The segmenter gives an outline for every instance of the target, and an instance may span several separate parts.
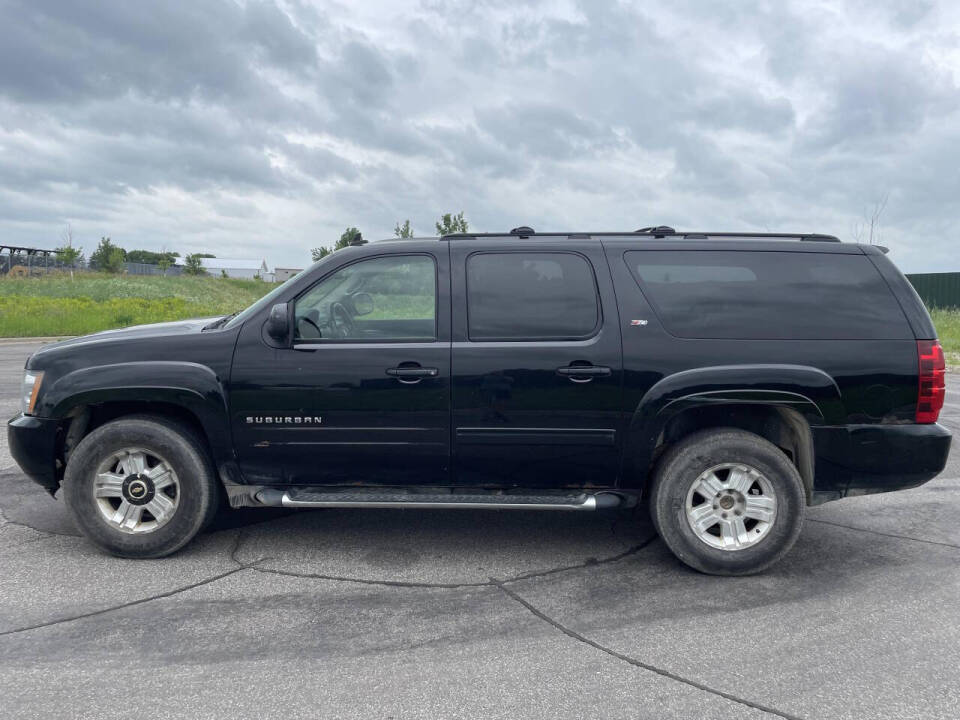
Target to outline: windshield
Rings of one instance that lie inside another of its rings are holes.
[[[231,328],[238,326],[251,316],[257,313],[262,309],[272,305],[277,297],[281,294],[288,285],[315,267],[316,263],[301,271],[283,283],[279,285],[254,303],[236,315],[228,322],[224,325],[224,329]]]

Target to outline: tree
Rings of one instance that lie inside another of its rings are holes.
[[[83,257],[82,248],[77,248],[73,247],[73,237],[72,228],[68,223],[61,235],[62,243],[60,247],[56,248],[57,258],[61,263],[68,266],[72,269]]]
[[[468,223],[464,217],[463,211],[455,215],[448,213],[442,215],[439,221],[435,224],[438,234],[442,236],[445,235],[468,232]]]
[[[173,265],[176,257],[180,257],[178,253],[166,251],[165,247],[162,247],[157,260],[156,264],[164,276],[171,265]]]
[[[414,235],[410,225],[409,219],[404,221],[403,226],[397,223],[394,232],[395,236],[399,238],[412,238]]]
[[[188,254],[184,259],[184,272],[189,275],[205,275],[206,271],[202,263],[203,254]]]
[[[162,259],[168,259],[171,263],[175,254],[164,251],[156,252],[145,250],[132,250],[127,252],[126,257],[126,262],[159,265]]]
[[[126,254],[124,249],[114,245],[109,237],[101,237],[101,241],[97,248],[91,255],[90,260],[90,264],[99,270],[110,273],[117,273],[122,272]]]
[[[125,270],[124,266],[125,258],[125,252],[122,248],[116,247],[109,251],[104,268],[105,271],[112,274],[120,274]]]
[[[854,241],[860,243],[865,241],[871,245],[880,242],[882,236],[881,231],[880,218],[886,207],[889,196],[889,192],[885,192],[882,196],[875,201],[872,209],[864,209],[862,218],[862,222],[854,223],[851,229],[851,234]]]
[[[345,248],[351,245],[354,240],[361,236],[361,232],[355,227],[348,227],[341,235],[334,247],[334,251]]]
[[[332,252],[348,247],[355,239],[361,236],[361,232],[355,227],[348,227],[341,235],[339,239],[335,244],[332,251],[324,246],[311,249],[312,258],[314,262],[321,259]]]

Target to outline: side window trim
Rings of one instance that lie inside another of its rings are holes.
[[[531,343],[557,343],[564,342],[577,343],[592,340],[600,334],[604,324],[603,305],[595,268],[590,258],[578,251],[561,249],[484,249],[471,252],[464,258],[464,298],[466,318],[466,335],[468,343],[476,345]],[[586,264],[593,284],[596,312],[596,320],[593,329],[588,333],[577,336],[546,336],[529,338],[501,337],[493,337],[478,339],[471,336],[470,320],[469,265],[471,258],[478,255],[507,255],[507,254],[530,255],[571,255],[581,258]]]
[[[434,306],[433,317],[434,323],[432,340],[409,338],[405,339],[363,338],[354,339],[342,338],[297,338],[295,326],[292,348],[296,350],[312,350],[339,345],[347,346],[380,344],[393,346],[400,345],[418,345],[435,346],[439,341],[440,299],[441,299],[439,283],[440,269],[437,257],[429,252],[412,252],[392,253],[386,252],[361,257],[347,262],[332,269],[309,285],[288,301],[292,305],[291,316],[296,327],[296,307],[298,302],[315,288],[337,273],[356,264],[386,258],[422,257],[429,258],[433,265],[434,295]]]

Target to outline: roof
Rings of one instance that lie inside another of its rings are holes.
[[[775,233],[678,231],[663,226],[633,231],[611,232],[536,232],[529,228],[517,228],[510,232],[492,233],[460,233],[441,236],[406,238],[390,238],[374,241],[378,243],[406,243],[414,241],[438,242],[493,241],[509,243],[518,240],[544,240],[552,242],[568,241],[575,244],[592,238],[601,239],[610,243],[634,245],[639,242],[646,249],[676,249],[707,250],[724,249],[755,250],[759,249],[778,250],[829,252],[845,254],[872,251],[857,243],[841,242],[836,236],[814,233]],[[874,246],[881,252],[886,253],[887,249],[881,246]]]

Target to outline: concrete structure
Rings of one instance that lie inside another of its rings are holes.
[[[284,282],[298,273],[302,271],[303,268],[286,268],[276,267],[274,271],[274,282]]]

